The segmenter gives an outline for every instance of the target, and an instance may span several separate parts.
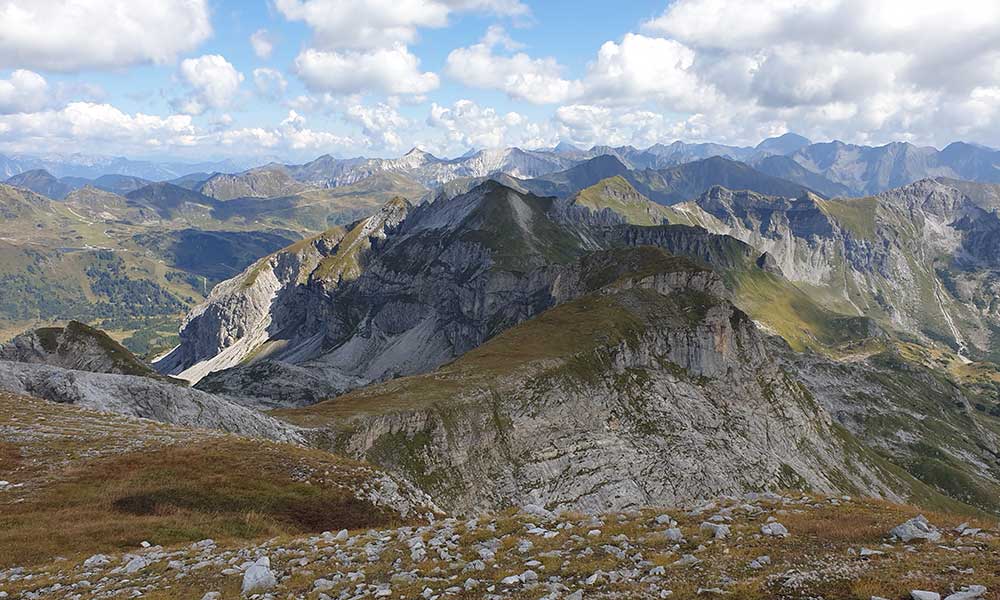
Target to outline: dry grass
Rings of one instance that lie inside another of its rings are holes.
[[[398,515],[356,498],[357,489],[377,475],[375,468],[316,450],[213,433],[181,429],[80,410],[33,399],[0,395],[0,406],[9,408],[16,402],[23,410],[0,411],[0,478],[24,485],[15,491],[0,493],[0,566],[33,564],[53,557],[134,548],[145,539],[158,544],[176,544],[208,538],[236,541],[345,528],[383,527],[398,524]],[[109,427],[102,438],[97,428],[102,418],[124,424],[120,429]]]

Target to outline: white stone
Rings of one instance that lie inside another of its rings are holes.
[[[268,557],[262,557],[245,571],[241,589],[244,594],[255,592],[267,591],[276,586],[276,579],[270,568],[270,563]]]
[[[985,596],[987,589],[985,586],[979,585],[972,585],[967,587],[946,597],[945,600],[977,600]]]
[[[135,557],[126,564],[124,569],[125,573],[134,573],[147,567],[149,563],[147,559],[143,557]]]
[[[933,542],[941,540],[941,535],[939,531],[931,525],[922,514],[892,529],[889,534],[904,542],[909,542],[915,539],[921,539]]]
[[[761,528],[761,533],[766,536],[783,537],[788,537],[788,530],[781,524],[775,521],[764,525]]]
[[[726,539],[730,534],[730,530],[728,526],[709,522],[703,522],[700,527],[700,531],[707,532],[715,539]]]
[[[106,565],[110,563],[110,558],[103,554],[95,554],[84,561],[83,566],[86,568],[92,568]]]
[[[911,590],[911,596],[912,600],[941,600],[941,595],[935,592],[919,590]]]

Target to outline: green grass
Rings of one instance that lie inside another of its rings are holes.
[[[878,207],[878,202],[876,198],[868,197],[856,199],[841,199],[823,200],[816,197],[815,201],[821,210],[836,221],[840,226],[848,231],[855,237],[859,239],[870,240],[876,240],[876,214]]]
[[[740,269],[729,272],[726,277],[734,291],[735,303],[756,320],[763,323],[787,341],[796,352],[808,349],[834,354],[841,353],[842,347],[870,340],[872,323],[865,317],[842,315],[825,309],[792,283],[780,276],[758,269]]]
[[[655,203],[641,195],[629,182],[620,175],[615,175],[577,193],[572,200],[574,204],[587,208],[594,212],[599,212],[605,209],[609,209],[619,215],[629,224],[646,226],[659,225],[670,221],[671,211],[665,207]]]

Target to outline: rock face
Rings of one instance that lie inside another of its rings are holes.
[[[64,327],[52,327],[37,329],[18,336],[5,345],[0,346],[0,360],[41,364],[89,372],[146,376],[158,376],[154,370],[140,361],[129,351],[103,332],[76,321],[71,321]]]
[[[992,186],[953,185],[948,180],[925,180],[869,198],[825,200],[809,195],[793,198],[771,197],[719,188],[711,189],[695,201],[678,206],[674,222],[688,223],[737,238],[772,257],[788,280],[823,289],[817,300],[838,313],[868,316],[884,327],[926,340],[948,340],[958,353],[981,359],[1000,356],[1000,342],[995,332],[1000,326],[1000,313],[993,299],[1000,286],[997,275],[1000,222],[996,217]]]
[[[1000,436],[976,415],[981,411],[966,389],[929,368],[904,359],[897,352],[885,351],[864,359],[847,362],[836,361],[813,353],[793,353],[782,343],[771,343],[771,351],[803,384],[838,422],[865,444],[887,456],[913,474],[965,503],[991,511],[1000,510],[1000,477],[995,466],[1000,450]]]
[[[313,429],[313,441],[404,473],[446,507],[461,512],[538,504],[550,509],[616,510],[657,503],[685,504],[708,497],[750,489],[803,486],[832,493],[853,490],[892,498],[901,487],[895,477],[875,466],[875,460],[849,446],[835,431],[829,415],[770,358],[752,322],[723,298],[723,282],[709,270],[646,258],[635,264],[641,268],[607,277],[598,290],[565,303],[494,338],[438,371],[363,389],[310,408],[279,412],[280,417]],[[629,264],[622,255],[601,264]]]
[[[17,394],[31,395],[55,402],[72,404],[91,409],[150,419],[166,423],[218,430],[281,441],[299,442],[302,438],[295,428],[256,411],[237,405],[219,397],[179,385],[137,376],[85,372],[44,365],[0,361],[0,389]]]
[[[602,225],[564,218],[554,200],[520,193],[492,181],[462,195],[411,208],[403,202],[391,203],[371,218],[269,256],[240,276],[216,287],[207,303],[193,311],[182,326],[180,346],[156,364],[158,371],[197,381],[215,372],[203,389],[251,396],[251,404],[274,404],[273,398],[286,398],[289,404],[304,404],[370,383],[398,376],[426,372],[470,350],[496,334],[564,300],[559,289],[577,259],[594,250],[619,246],[655,245],[714,264],[723,260],[728,265],[756,260],[744,243],[685,227],[642,228],[622,224],[608,233]],[[301,384],[288,389],[285,375],[272,382],[272,375],[297,372],[296,367],[308,371]],[[627,235],[627,231],[649,230],[651,235]],[[270,360],[294,366],[264,366]]]
[[[411,207],[402,199],[391,202],[375,215],[346,228],[336,227],[262,259],[239,276],[216,286],[205,303],[188,315],[181,327],[181,345],[156,363],[157,369],[196,382],[209,373],[239,365],[252,355],[273,350],[264,346],[270,343],[279,353],[289,345],[288,336],[306,337],[305,346],[322,340],[310,338],[321,332],[313,330],[303,334],[302,325],[308,311],[325,296],[327,287],[336,287],[340,282],[357,278],[363,257],[370,248],[373,239],[382,239],[400,223]]]

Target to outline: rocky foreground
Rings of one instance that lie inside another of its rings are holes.
[[[995,527],[988,529],[940,515],[910,517],[912,508],[855,499],[751,494],[741,498],[726,498],[688,510],[646,510],[591,516],[573,513],[553,514],[538,506],[472,519],[443,518],[424,525],[279,537],[257,544],[228,544],[207,539],[184,545],[158,546],[154,538],[128,551],[94,555],[0,570],[0,597],[23,598],[301,598],[568,598],[682,598],[705,597],[756,598],[897,598],[965,600],[1000,597],[1000,535]]]

